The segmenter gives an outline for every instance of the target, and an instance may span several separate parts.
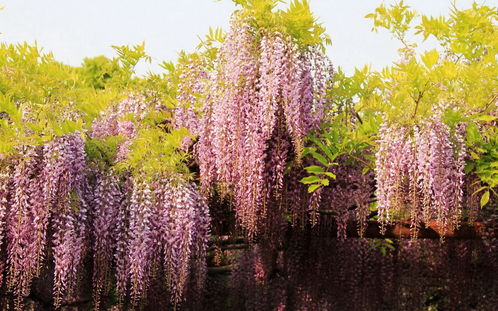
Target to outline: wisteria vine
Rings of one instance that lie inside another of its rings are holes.
[[[379,148],[377,152],[376,164],[377,197],[378,203],[379,219],[384,223],[400,219],[410,218],[415,232],[422,222],[427,224],[431,221],[436,221],[443,231],[451,230],[458,226],[462,213],[462,204],[464,197],[464,170],[466,154],[466,147],[464,141],[465,125],[458,125],[453,131],[437,116],[416,126],[412,129],[397,125],[388,126],[384,123],[379,133]]]
[[[122,308],[138,309],[147,304],[147,293],[159,286],[169,294],[161,296],[165,305],[178,306],[184,303],[187,291],[202,296],[206,270],[205,258],[210,222],[208,207],[196,187],[178,177],[155,175],[142,175],[110,167],[88,157],[83,134],[77,133],[56,137],[45,145],[24,147],[21,156],[3,169],[0,180],[0,254],[7,254],[0,261],[0,276],[7,276],[5,285],[14,309],[23,309],[26,298],[31,293],[33,283],[42,273],[51,273],[53,277],[52,303],[56,309],[77,300],[85,274],[90,274],[94,310],[106,309],[112,288],[116,288],[117,297]],[[95,123],[90,133],[91,139],[105,139],[122,136],[112,163],[125,159],[130,151],[130,147],[139,130],[134,121],[141,120],[149,110],[157,108],[157,101],[145,101],[145,97],[132,96],[112,107]],[[85,264],[90,257],[92,265]],[[193,297],[188,303],[193,304]]]
[[[271,201],[282,196],[284,169],[291,159],[296,159],[298,163],[305,139],[310,130],[317,128],[323,117],[326,98],[325,93],[332,80],[333,71],[330,62],[317,46],[298,46],[288,34],[276,31],[259,32],[250,19],[240,14],[234,14],[229,32],[219,52],[216,71],[209,80],[199,128],[199,140],[196,147],[203,192],[210,193],[213,184],[217,184],[217,190],[223,194],[233,195],[238,222],[251,238],[257,234],[260,227],[268,222],[277,207],[271,205]],[[180,103],[185,96],[181,94]]]

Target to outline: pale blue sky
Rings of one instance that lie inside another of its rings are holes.
[[[198,36],[203,36],[208,30],[209,26],[227,29],[229,17],[235,7],[231,1],[197,0],[88,0],[84,1],[66,0],[0,0],[0,5],[6,8],[0,12],[0,41],[12,43],[27,41],[31,43],[35,41],[46,51],[52,51],[58,60],[74,65],[79,65],[84,57],[90,57],[99,55],[114,56],[111,45],[132,45],[145,41],[147,53],[153,57],[152,64],[140,64],[138,72],[143,73],[148,70],[159,71],[158,64],[165,60],[175,60],[178,52],[183,49],[191,52],[199,42]],[[355,67],[371,64],[374,69],[379,69],[397,59],[396,49],[401,46],[385,32],[374,33],[370,32],[372,23],[363,17],[383,2],[387,4],[395,2],[388,0],[311,0],[311,6],[314,13],[325,26],[333,41],[333,45],[327,48],[334,65],[343,67],[350,74]],[[424,14],[437,15],[448,14],[451,0],[405,0],[405,2]],[[466,8],[472,4],[472,0],[457,0],[457,7]],[[498,6],[498,0],[480,0],[489,5]]]

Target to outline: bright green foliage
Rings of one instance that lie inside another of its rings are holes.
[[[420,25],[416,27],[418,33],[423,34],[424,40],[431,36],[433,36],[440,42],[441,46],[456,55],[465,57],[469,61],[481,61],[484,57],[484,61],[492,61],[497,52],[498,46],[498,38],[497,31],[498,13],[496,7],[481,6],[475,2],[470,9],[464,10],[459,10],[454,7],[449,18],[439,17],[438,18],[423,16]]]
[[[133,82],[134,78],[135,70],[135,66],[142,60],[150,62],[152,58],[145,53],[145,43],[131,47],[125,45],[123,46],[111,46],[117,52],[118,56],[116,60],[119,63],[122,74],[119,76],[117,76],[121,78],[121,83],[126,86]]]
[[[2,43],[0,47],[0,108],[1,115],[0,124],[0,149],[3,157],[16,152],[16,147],[27,144],[41,144],[51,140],[53,136],[57,136],[78,131],[83,132],[91,126],[93,120],[109,104],[122,98],[124,93],[140,86],[143,82],[139,78],[133,77],[135,65],[143,58],[147,59],[143,45],[138,45],[132,48],[124,47],[115,47],[120,57],[110,60],[102,56],[92,59],[86,59],[82,67],[72,67],[61,63],[53,59],[52,53],[43,53],[37,46],[24,43],[16,45],[9,45]]]
[[[103,139],[95,139],[90,138],[86,140],[85,148],[85,152],[88,158],[91,159],[94,164],[98,166],[102,169],[115,165],[116,151],[125,138],[121,136],[114,136]]]
[[[85,59],[81,67],[72,67],[56,61],[50,53],[42,53],[38,47],[24,43],[17,45],[0,44],[0,135],[0,161],[5,162],[25,145],[36,145],[46,143],[55,137],[78,131],[86,139],[86,155],[96,166],[113,166],[139,173],[187,173],[188,169],[183,163],[188,158],[186,154],[178,150],[184,137],[189,133],[183,129],[172,131],[170,125],[171,113],[167,111],[158,112],[152,111],[141,121],[134,120],[138,130],[137,138],[131,142],[129,157],[116,163],[116,151],[125,138],[120,136],[100,139],[90,139],[87,134],[93,123],[107,108],[125,98],[130,93],[152,92],[157,99],[171,110],[175,104],[175,91],[180,75],[173,71],[162,75],[150,75],[145,78],[136,77],[134,68],[140,60],[151,60],[145,53],[144,45],[114,47],[118,56],[112,59],[101,56],[89,59]],[[131,116],[121,116],[125,120]]]
[[[88,84],[96,89],[104,89],[109,82],[111,80],[120,73],[120,69],[119,65],[116,60],[112,60],[104,56],[99,56],[92,58],[85,58],[82,67],[82,75],[85,80]]]
[[[275,0],[233,0],[236,4],[240,5],[245,9],[240,12],[250,17],[251,21],[257,24],[256,29],[271,29],[283,32],[288,34],[297,41],[299,46],[315,45],[317,44],[322,45],[331,43],[330,37],[325,33],[325,29],[317,20],[313,15],[310,9],[308,0],[292,0],[286,10],[275,10],[278,3],[285,3],[285,1]]]
[[[338,157],[359,163],[364,167],[363,174],[372,169],[373,155],[371,152],[375,144],[373,139],[374,135],[378,129],[374,118],[366,118],[366,122],[360,119],[356,121],[357,125],[353,127],[353,123],[349,122],[351,118],[359,118],[359,115],[347,109],[347,105],[344,106],[345,110],[339,113],[328,123],[323,127],[330,130],[323,131],[318,137],[312,136],[309,138],[312,144],[311,146],[304,148],[303,156],[310,155],[320,166],[313,165],[304,168],[308,173],[322,177],[327,181],[313,180],[312,185],[309,186],[308,191],[312,192],[322,186],[328,186],[329,182],[326,178],[335,179],[335,175],[330,170],[333,166],[338,165]],[[306,184],[310,183],[307,176],[300,181]],[[340,163],[343,165],[349,163]]]
[[[188,131],[183,128],[169,132],[164,131],[159,128],[146,128],[139,129],[137,137],[134,140],[127,158],[123,161],[117,164],[117,169],[123,169],[147,177],[151,177],[156,175],[169,176],[183,173],[186,178],[189,173],[188,169],[185,163],[188,158],[188,154],[180,150],[183,138],[188,135]]]
[[[385,113],[388,120],[398,120],[402,122],[416,122],[430,115],[437,109],[455,108],[461,117],[468,116],[473,113],[485,113],[492,109],[490,102],[498,90],[498,68],[496,59],[498,50],[498,28],[496,24],[498,16],[496,9],[475,4],[469,9],[460,11],[454,8],[449,18],[421,16],[420,24],[413,28],[411,24],[417,14],[401,2],[387,9],[382,6],[366,17],[374,19],[375,29],[386,28],[397,38],[403,42],[404,46],[400,51],[403,59],[378,73],[367,73],[367,78],[373,81],[367,83],[379,85],[373,92],[379,95],[376,101],[365,101],[360,97],[358,111],[365,107],[374,108]],[[415,56],[414,48],[420,44],[405,42],[408,31],[415,31],[423,36],[424,40],[431,36],[435,38],[440,45],[439,49],[431,50]]]
[[[491,193],[498,197],[496,190],[498,186],[498,131],[496,127],[491,128],[486,132],[484,137],[480,134],[478,128],[473,124],[467,128],[467,142],[471,149],[471,156],[473,160],[466,165],[466,172],[474,171],[479,178],[485,184],[475,192],[478,193],[482,193],[481,199],[480,201],[481,207],[487,204],[490,199]]]
[[[197,46],[197,49],[200,49],[204,47],[207,48],[211,47],[216,44],[221,44],[224,42],[226,34],[224,33],[222,29],[218,27],[218,28],[214,29],[210,27],[209,30],[208,34],[206,35],[204,39],[200,38],[201,43]]]
[[[98,110],[93,108],[99,106],[101,102],[97,93],[93,88],[88,88],[80,77],[78,68],[71,67],[55,61],[51,54],[43,54],[37,46],[32,46],[25,43],[16,45],[0,44],[0,69],[2,73],[0,77],[0,111],[2,115],[0,126],[0,137],[1,153],[5,156],[14,152],[16,146],[27,144],[40,144],[49,140],[55,135],[60,135],[83,129],[88,116],[97,114]],[[112,94],[106,94],[107,98]]]
[[[357,69],[353,75],[348,77],[339,69],[336,75],[336,82],[329,95],[334,104],[330,119],[331,126],[326,126],[321,143],[332,151],[339,150],[348,155],[348,145],[358,152],[374,144],[374,139],[379,125],[384,119],[388,122],[409,125],[415,124],[439,112],[443,114],[443,120],[452,127],[459,122],[467,122],[469,127],[467,138],[473,159],[467,164],[468,172],[474,171],[483,183],[481,204],[485,205],[497,187],[497,159],[498,150],[496,126],[498,90],[498,8],[474,3],[470,9],[460,10],[453,6],[449,17],[432,17],[418,14],[402,1],[387,7],[382,5],[366,17],[373,20],[373,30],[386,29],[401,42],[400,60],[378,72],[371,71],[368,67]],[[423,44],[430,36],[438,42],[438,48],[417,54],[415,49]],[[373,162],[368,151],[360,156],[366,167],[372,166]],[[413,33],[421,38],[420,42],[408,42],[407,37]],[[329,139],[339,132],[342,143]],[[307,152],[321,149],[320,144],[315,143]],[[334,160],[327,160],[326,164],[319,162],[327,168]]]
[[[385,7],[383,4],[377,8],[376,8],[374,13],[368,14],[364,17],[373,19],[373,23],[374,25],[372,29],[374,31],[378,31],[379,28],[384,28],[389,30],[393,35],[397,39],[405,43],[405,47],[409,47],[404,41],[407,34],[410,29],[410,25],[412,21],[418,14],[412,10],[411,11],[409,6],[405,5],[403,1],[400,1],[393,5],[390,5],[389,8]]]
[[[329,45],[331,42],[329,38],[325,33],[325,28],[319,24],[312,14],[307,0],[294,0],[290,2],[288,10],[282,12],[282,17],[288,32],[291,36],[307,44],[322,44],[324,40]]]

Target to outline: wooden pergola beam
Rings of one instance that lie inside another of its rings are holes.
[[[483,222],[465,223],[460,225],[459,228],[451,231],[445,231],[440,228],[436,222],[429,222],[427,226],[422,224],[416,232],[415,237],[422,239],[447,239],[476,240],[482,238],[484,226]],[[381,239],[385,238],[404,239],[413,237],[414,232],[409,221],[402,221],[392,224],[386,224],[384,234],[381,233],[381,227],[378,221],[368,221],[366,227],[363,238],[376,238]],[[239,249],[248,248],[250,244],[242,243],[243,237],[232,237],[225,235],[223,236],[214,236],[210,242],[210,252],[217,244],[222,250]],[[234,267],[234,263],[224,266],[208,267],[208,274],[223,274],[230,273]],[[352,221],[347,224],[347,238],[359,238],[356,222]],[[335,234],[330,234],[331,238],[335,238]],[[328,231],[327,236],[332,232]]]
[[[481,239],[483,233],[484,225],[482,222],[462,223],[457,230],[444,230],[435,222],[430,222],[427,224],[420,224],[418,229],[411,228],[411,222],[407,221],[401,221],[384,225],[385,232],[382,235],[380,222],[371,220],[367,222],[363,238],[409,238],[413,237],[427,239],[467,239],[471,240],[476,239]],[[214,236],[209,243],[211,249],[216,245],[220,245],[222,249],[241,248],[246,242],[243,237],[232,237],[225,235],[223,236]],[[357,229],[359,225],[354,221],[350,221],[347,226],[347,238],[356,238],[360,237]],[[237,244],[237,248],[232,246]],[[498,235],[497,231],[494,235]]]
[[[385,231],[382,235],[380,223],[376,221],[368,221],[366,229],[363,237],[368,238],[408,238],[413,237],[428,239],[438,239],[442,238],[449,239],[481,239],[483,228],[483,222],[475,222],[471,224],[461,224],[458,229],[452,230],[445,230],[439,226],[436,222],[431,222],[426,225],[422,224],[416,231],[411,226],[411,222],[405,221],[392,224],[386,224],[384,227]],[[356,223],[348,223],[347,230],[347,237],[359,237]]]

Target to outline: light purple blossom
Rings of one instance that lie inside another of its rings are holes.
[[[216,184],[216,188],[221,194],[233,197],[237,221],[249,237],[255,237],[260,229],[282,221],[281,212],[274,202],[282,197],[284,171],[288,162],[294,158],[298,159],[304,146],[304,139],[311,129],[316,129],[324,116],[325,90],[332,80],[332,69],[326,57],[312,46],[298,47],[288,35],[278,32],[258,33],[249,20],[236,13],[231,21],[231,28],[220,50],[216,70],[211,74],[199,131],[199,141],[196,146],[203,192],[208,193],[212,190],[211,185]]]

